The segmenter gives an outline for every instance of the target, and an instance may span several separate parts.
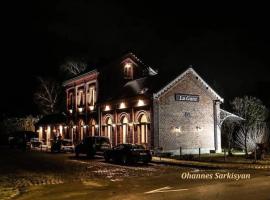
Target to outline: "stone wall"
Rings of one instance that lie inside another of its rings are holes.
[[[158,126],[157,136],[159,139],[158,144],[165,151],[179,152],[179,148],[182,146],[183,152],[196,153],[198,152],[198,148],[201,148],[201,152],[205,153],[215,149],[214,124],[214,102],[215,98],[201,82],[192,74],[190,72],[179,81],[179,82],[159,98],[158,105],[153,107],[159,109],[153,112],[158,113],[157,123],[156,126]],[[199,102],[179,101],[175,101],[175,94],[177,93],[199,95]]]

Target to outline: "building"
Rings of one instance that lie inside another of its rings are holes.
[[[193,68],[189,68],[174,78],[169,81],[165,80],[158,72],[145,64],[137,57],[134,54],[130,53],[111,63],[100,68],[79,75],[62,83],[66,92],[66,100],[67,122],[56,126],[61,127],[61,135],[65,138],[72,139],[76,144],[87,136],[95,135],[106,136],[110,138],[112,145],[116,145],[120,143],[135,143],[142,144],[151,149],[162,147],[163,151],[179,152],[180,147],[187,153],[195,153],[200,147],[201,153],[213,150],[217,152],[221,152],[221,135],[220,128],[224,119],[233,115],[220,109],[220,105],[224,100],[201,78]]]

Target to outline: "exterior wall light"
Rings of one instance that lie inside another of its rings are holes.
[[[86,129],[88,127],[85,125],[82,127]]]
[[[124,102],[121,102],[119,108],[119,109],[123,109],[127,107],[126,106]]]
[[[82,112],[83,110],[83,108],[81,107],[77,109],[79,110],[77,111]]]
[[[127,125],[132,126],[133,126],[133,123],[130,123]]]
[[[73,129],[76,129],[76,126],[73,126]]]
[[[98,128],[99,126],[100,125],[95,125],[95,128]]]
[[[125,64],[125,68],[129,68],[133,65],[132,64],[128,62],[126,63]]]
[[[89,106],[90,111],[94,110],[94,106]]]
[[[116,127],[116,124],[112,124],[112,127]]]
[[[73,112],[72,108],[71,110],[70,108],[69,113],[72,114]]]
[[[110,106],[108,105],[106,105],[104,111],[109,111],[110,110]]]
[[[144,106],[145,104],[143,100],[138,100],[137,106]]]

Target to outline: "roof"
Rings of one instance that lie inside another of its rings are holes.
[[[217,94],[218,93],[214,91],[200,76],[192,67],[190,67],[166,85],[153,95],[155,97],[153,98],[158,98],[163,94],[165,93],[176,84],[185,76],[189,73],[191,73],[206,87],[208,91],[214,95],[217,99],[218,100],[222,102],[225,100]]]
[[[65,81],[64,81],[62,85],[65,87],[67,85],[72,82],[80,79],[87,76],[98,72],[97,69],[92,70],[87,72],[84,72],[78,75],[77,75],[74,77]]]
[[[59,124],[66,124],[67,120],[67,116],[65,114],[61,113],[57,114],[53,114],[47,115],[41,118],[36,124],[36,126],[46,125]]]

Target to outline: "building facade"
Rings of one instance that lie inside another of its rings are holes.
[[[62,125],[61,135],[65,138],[71,139],[76,143],[80,142],[85,136],[105,136],[109,138],[113,146],[122,143],[133,143],[142,144],[151,149],[161,147],[164,151],[179,152],[180,147],[188,153],[192,153],[196,151],[200,148],[202,153],[211,151],[221,152],[220,116],[220,104],[224,101],[197,73],[193,68],[189,68],[176,77],[168,81],[163,78],[157,71],[146,65],[138,58],[134,54],[130,53],[107,65],[80,75],[68,80],[63,83],[66,93],[66,107],[67,119],[66,123]]]

